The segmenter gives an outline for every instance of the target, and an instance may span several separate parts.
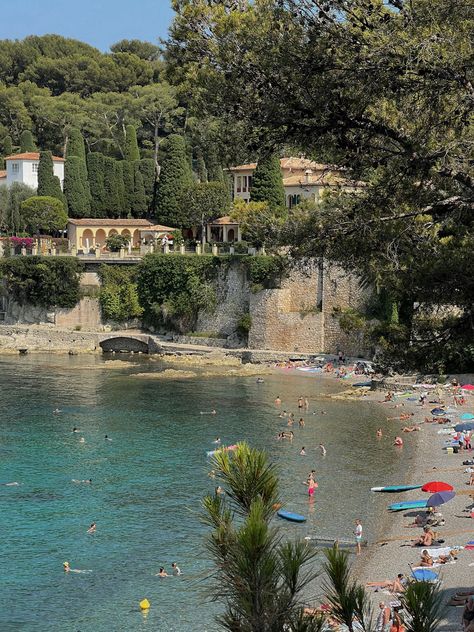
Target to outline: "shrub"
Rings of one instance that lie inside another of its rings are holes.
[[[54,197],[48,196],[35,196],[23,201],[20,207],[20,214],[22,223],[31,233],[36,234],[43,232],[47,233],[59,231],[65,229],[67,224],[68,218],[64,206],[61,201]]]
[[[10,258],[1,262],[0,267],[3,277],[6,282],[7,290],[19,304],[27,303],[48,308],[54,306],[66,308],[73,308],[80,299],[80,274],[82,270],[82,265],[77,259],[66,257],[45,258],[39,256]]]
[[[116,234],[108,236],[105,243],[108,250],[112,252],[116,252],[120,251],[120,249],[128,247],[129,237],[127,236]]]
[[[139,302],[136,279],[137,271],[137,266],[125,266],[101,265],[99,272],[99,276],[102,284],[100,289],[99,298],[102,314],[105,319],[120,322],[141,317],[143,310]]]
[[[279,288],[288,267],[288,261],[282,257],[262,256],[258,255],[245,259],[250,282],[254,285],[259,285],[266,289],[270,289]]]
[[[249,313],[247,313],[242,315],[238,322],[237,329],[237,330],[241,335],[246,336],[247,336],[250,331],[252,325],[252,321],[251,317]]]

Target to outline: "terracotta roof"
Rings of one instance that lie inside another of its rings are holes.
[[[308,169],[315,171],[321,171],[329,169],[337,169],[336,167],[332,167],[328,165],[312,161],[312,160],[300,157],[285,157],[280,159],[281,168],[286,171],[304,171]],[[254,162],[229,168],[229,171],[240,171],[255,170],[257,163]]]
[[[208,223],[211,225],[230,225],[230,224],[234,225],[238,225],[238,222],[234,220],[229,216],[223,216],[211,222]]]
[[[158,232],[172,232],[176,230],[176,228],[166,226],[157,224],[159,225],[154,225],[148,226],[142,230],[144,230]]]
[[[0,170],[0,179],[6,178],[7,174],[7,171],[5,170]]]
[[[9,156],[4,159],[6,160],[39,160],[40,155],[39,152],[29,152],[25,153],[14,154]],[[55,156],[52,156],[52,160],[58,162],[65,162],[64,158],[59,157]]]
[[[283,183],[284,187],[289,187],[300,186],[304,188],[306,186],[333,186],[354,187],[358,187],[363,186],[363,183],[346,179],[338,175],[328,171],[328,172],[318,175],[310,175],[307,182],[305,176],[295,175],[283,178]]]
[[[95,218],[88,219],[84,218],[85,219],[69,219],[67,223],[78,226],[105,226],[112,227],[116,226],[125,227],[140,227],[147,228],[153,225],[151,221],[143,219],[109,219],[105,218],[101,219]]]

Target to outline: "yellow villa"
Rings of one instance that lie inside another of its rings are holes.
[[[79,250],[88,250],[92,248],[104,249],[106,240],[110,235],[118,234],[129,238],[129,242],[132,248],[139,248],[144,236],[149,237],[159,238],[176,230],[170,227],[154,225],[151,221],[144,219],[89,219],[85,218],[83,219],[70,219],[68,222],[67,231],[70,247]]]

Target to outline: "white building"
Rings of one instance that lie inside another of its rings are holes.
[[[362,183],[348,181],[344,176],[343,170],[331,165],[317,163],[306,158],[288,157],[279,159],[285,193],[286,207],[291,208],[299,203],[305,198],[317,202],[324,191],[340,188],[354,190],[362,186]],[[250,198],[250,193],[252,186],[253,175],[256,168],[256,163],[251,163],[230,168],[229,171],[233,180],[232,187],[233,199],[242,199],[248,202]]]
[[[11,186],[15,182],[20,182],[36,189],[38,185],[38,178],[39,156],[39,152],[27,152],[29,153],[15,154],[5,158],[6,166],[6,182],[7,186]],[[53,155],[53,169],[54,175],[58,177],[62,188],[64,179],[64,159]],[[0,178],[0,183],[3,181]]]

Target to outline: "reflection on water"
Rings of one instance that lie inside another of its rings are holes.
[[[375,404],[322,399],[321,394],[340,386],[314,375],[301,377],[285,374],[265,377],[264,384],[257,384],[255,378],[209,378],[175,381],[130,379],[129,374],[150,369],[147,358],[128,358],[124,369],[102,370],[104,359],[92,356],[29,356],[0,359],[0,420],[1,482],[20,481],[21,487],[0,486],[2,585],[0,597],[0,630],[78,630],[99,632],[162,629],[199,632],[216,629],[213,619],[217,606],[205,601],[205,578],[210,565],[203,548],[204,528],[199,520],[200,498],[216,484],[208,476],[207,452],[218,435],[226,445],[246,439],[253,446],[266,448],[279,467],[285,507],[309,517],[304,526],[277,521],[283,532],[290,537],[314,534],[351,538],[354,518],[362,517],[366,535],[374,534],[376,513],[387,503],[382,497],[367,492],[372,485],[404,481],[401,457],[391,446],[392,428]],[[277,394],[282,398],[282,408],[293,411],[298,420],[297,396],[308,395],[311,403],[303,429],[294,424],[295,442],[276,441],[277,433],[286,428],[286,421],[278,417],[274,403]],[[319,486],[313,503],[309,502],[304,482],[310,469],[316,469]],[[162,579],[155,577],[160,565],[168,568],[176,560],[184,575]],[[91,574],[64,574],[61,566],[66,559],[76,569],[93,569]],[[146,596],[152,605],[147,618],[141,615],[137,603]],[[382,425],[386,436],[382,442],[375,441],[375,429]],[[317,445],[323,441],[329,453],[323,459]],[[72,479],[91,479],[92,485],[71,483]],[[85,533],[92,522],[97,522],[96,534]],[[218,415],[199,415],[214,408]],[[308,456],[298,456],[303,445]],[[58,407],[62,414],[51,413]]]

